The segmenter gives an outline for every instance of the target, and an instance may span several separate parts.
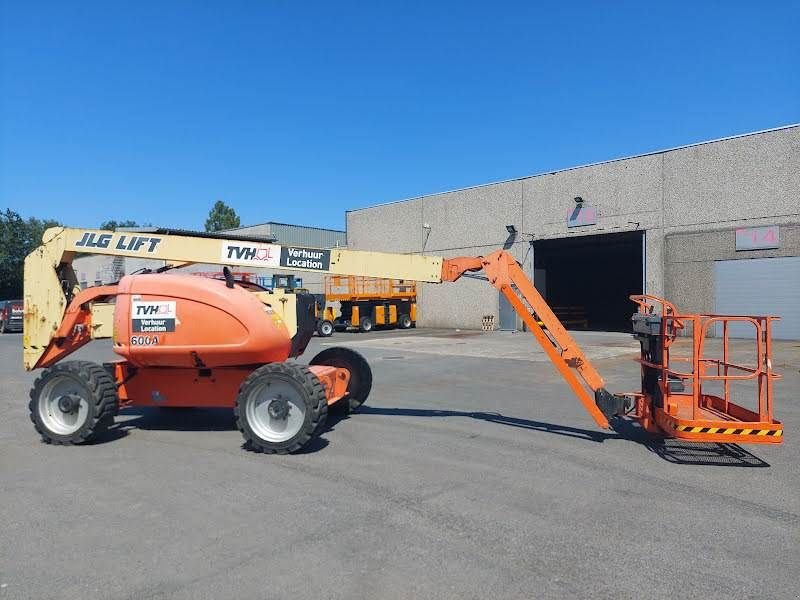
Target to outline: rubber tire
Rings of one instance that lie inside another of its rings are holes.
[[[4,334],[6,331],[6,322],[4,321],[0,321],[0,334]]]
[[[372,372],[368,362],[360,353],[345,347],[331,347],[320,352],[310,361],[310,365],[321,365],[345,368],[349,371],[351,376],[348,386],[349,396],[331,405],[330,409],[340,412],[348,413],[355,410],[365,402],[371,390],[373,381]]]
[[[412,320],[408,314],[402,314],[398,317],[397,324],[398,329],[407,329],[411,328],[412,324]]]
[[[366,333],[372,331],[374,327],[373,323],[370,317],[366,316],[360,319],[359,326],[359,332]]]
[[[29,412],[31,421],[45,443],[60,445],[74,445],[89,441],[106,431],[114,422],[114,415],[118,413],[118,398],[115,382],[103,366],[89,361],[65,361],[46,369],[36,380],[30,392]],[[57,434],[49,430],[39,417],[38,404],[39,395],[44,385],[54,376],[65,376],[65,375],[78,380],[88,390],[91,401],[91,410],[83,426],[74,433],[67,435]]]
[[[306,366],[293,363],[271,363],[262,366],[253,371],[242,383],[237,394],[234,412],[237,427],[245,438],[245,448],[251,451],[270,454],[288,454],[302,450],[313,438],[317,437],[324,427],[328,411],[327,399],[324,387],[319,379]],[[263,379],[276,379],[293,382],[303,393],[306,406],[306,416],[300,431],[293,437],[282,442],[271,442],[259,437],[252,429],[247,421],[245,403],[252,387],[261,384]]]
[[[320,320],[317,325],[317,332],[320,337],[328,337],[332,336],[334,331],[334,327],[332,322],[328,320]]]

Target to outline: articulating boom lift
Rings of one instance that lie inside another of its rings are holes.
[[[139,232],[51,228],[44,233],[43,242],[25,261],[24,362],[26,369],[46,368],[31,390],[30,415],[37,430],[47,443],[72,444],[87,441],[109,427],[121,406],[232,407],[248,447],[261,452],[284,453],[300,450],[323,429],[329,406],[347,411],[358,407],[368,396],[372,382],[371,368],[360,354],[346,348],[327,348],[305,365],[286,361],[303,353],[315,329],[314,296],[264,289],[251,283],[235,281],[227,265],[391,278],[437,283],[454,282],[468,272],[482,271],[490,283],[504,294],[598,426],[608,428],[611,417],[636,418],[648,432],[700,441],[780,443],[783,426],[772,418],[772,380],[769,336],[771,317],[731,317],[679,315],[668,302],[647,296],[634,297],[642,309],[634,318],[634,331],[641,341],[642,391],[618,396],[608,392],[601,377],[510,254],[501,249],[486,256],[445,259],[437,257],[290,246],[266,243],[252,238],[154,230]],[[158,271],[124,276],[118,283],[81,290],[71,264],[77,253],[158,259],[166,262]],[[736,365],[728,361],[728,319],[749,319],[757,329],[757,366]],[[669,351],[680,327],[689,319],[694,325],[692,370],[684,373],[671,370]],[[123,360],[101,365],[85,361],[60,361],[90,340],[113,337],[113,349]],[[744,378],[758,381],[758,411],[750,411],[729,402],[729,385]],[[703,359],[703,337],[711,324],[720,322],[725,329],[723,359]],[[188,277],[167,272],[194,263],[225,265],[225,281]],[[702,393],[702,382],[710,378],[724,382],[723,397]]]

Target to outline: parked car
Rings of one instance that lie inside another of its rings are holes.
[[[7,332],[21,332],[23,329],[23,301],[20,299],[16,300],[6,300],[0,301],[0,334]]]

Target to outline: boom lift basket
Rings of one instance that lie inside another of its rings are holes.
[[[635,398],[634,415],[645,430],[685,440],[728,443],[778,443],[782,442],[783,424],[772,417],[772,384],[780,376],[772,371],[771,323],[778,317],[764,316],[730,316],[695,314],[678,314],[675,306],[663,299],[648,294],[630,297],[639,307],[633,318],[634,335],[641,343],[642,392],[630,395]],[[755,364],[734,363],[731,348],[731,326],[737,323],[753,325],[755,335]],[[748,382],[756,389],[753,409],[732,402],[733,387]],[[690,328],[691,353],[684,356],[672,355],[678,335],[686,327]],[[721,332],[721,348],[712,358],[710,346],[720,343],[707,337],[712,332]]]

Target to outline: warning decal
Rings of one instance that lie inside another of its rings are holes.
[[[131,319],[132,317],[132,332],[141,333],[149,333],[174,332],[176,324],[176,301],[150,301],[132,300]]]

